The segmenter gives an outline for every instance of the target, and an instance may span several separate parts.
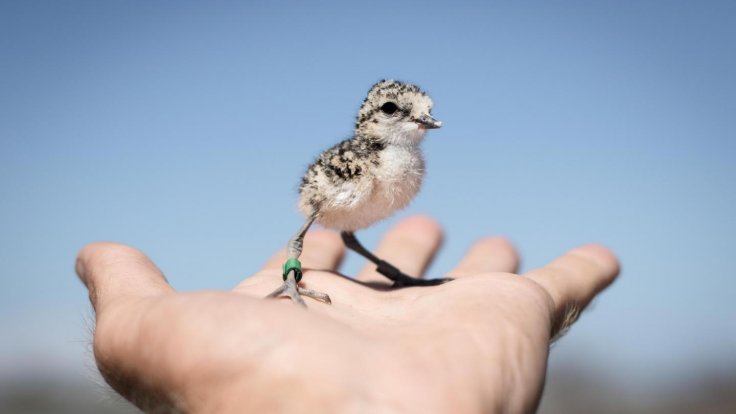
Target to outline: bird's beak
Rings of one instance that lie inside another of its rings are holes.
[[[431,116],[427,114],[423,114],[415,120],[421,127],[428,129],[434,129],[442,127],[442,122],[435,119]]]

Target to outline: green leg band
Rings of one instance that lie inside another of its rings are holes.
[[[290,258],[284,263],[283,268],[283,279],[285,282],[290,271],[294,270],[295,281],[298,283],[302,278],[302,271],[301,264],[299,260],[294,258]]]

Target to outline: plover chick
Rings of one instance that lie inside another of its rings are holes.
[[[339,230],[346,246],[376,264],[378,272],[392,280],[395,286],[424,286],[442,284],[450,279],[418,279],[403,274],[397,268],[375,256],[360,244],[353,232],[365,228],[407,206],[419,191],[425,171],[425,164],[419,146],[427,130],[441,127],[442,123],[431,116],[433,102],[430,97],[417,86],[392,80],[382,80],[372,87],[359,110],[353,136],[323,152],[307,170],[299,189],[299,208],[308,219],[288,244],[288,258],[283,268],[284,284],[267,297],[288,296],[297,303],[305,305],[301,296],[308,296],[331,304],[329,295],[297,286],[302,277],[301,265],[298,259],[302,250],[303,239],[309,227],[315,222],[327,228]]]

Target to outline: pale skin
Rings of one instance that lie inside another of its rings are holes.
[[[175,292],[158,269],[142,252],[120,244],[96,243],[83,248],[78,257],[77,272],[89,290],[96,317],[94,352],[98,367],[113,388],[147,412],[233,413],[254,412],[312,412],[533,413],[541,397],[551,337],[571,307],[583,308],[616,278],[619,268],[616,258],[604,247],[589,244],[572,250],[545,266],[518,276],[519,257],[513,247],[502,238],[487,238],[474,243],[455,268],[446,274],[457,279],[439,286],[387,290],[388,282],[368,265],[354,281],[335,273],[345,251],[338,233],[320,229],[307,234],[301,259],[305,270],[303,285],[331,294],[332,306],[307,297],[307,310],[286,299],[261,299],[281,283],[281,266],[286,257],[285,249],[270,259],[261,270],[230,291]],[[435,221],[425,217],[412,217],[397,224],[385,235],[376,253],[409,274],[422,275],[441,244],[442,233]]]

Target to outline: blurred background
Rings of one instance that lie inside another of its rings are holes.
[[[91,314],[86,292],[73,273],[74,256],[85,243],[102,239],[127,243],[142,249],[161,267],[177,290],[228,289],[255,271],[270,254],[283,245],[303,221],[294,206],[300,175],[318,152],[350,135],[356,111],[370,85],[384,77],[419,83],[435,99],[434,113],[446,126],[429,134],[423,145],[429,169],[422,193],[407,210],[361,235],[373,247],[384,230],[401,217],[421,213],[436,217],[447,231],[445,247],[430,272],[437,275],[449,270],[473,241],[488,234],[506,235],[520,248],[526,270],[539,266],[578,244],[594,241],[608,245],[620,256],[624,272],[553,349],[540,413],[736,413],[736,280],[733,249],[736,243],[736,5],[727,1],[582,1],[518,2],[298,2],[0,1],[0,404],[0,413],[131,413],[137,411],[104,388],[90,355]],[[363,263],[351,254],[343,272],[353,274]]]

